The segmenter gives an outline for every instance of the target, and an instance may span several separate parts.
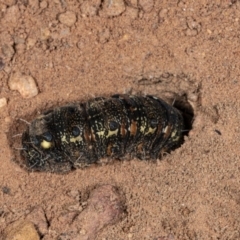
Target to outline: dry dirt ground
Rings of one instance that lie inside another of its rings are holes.
[[[0,98],[6,98],[7,104],[1,108],[0,123],[0,234],[2,238],[10,226],[16,221],[27,221],[33,225],[41,239],[97,239],[101,240],[126,239],[240,239],[240,126],[240,2],[235,0],[200,1],[180,0],[124,0],[1,0],[0,5]],[[107,96],[131,91],[135,93],[150,94],[164,98],[175,95],[185,97],[194,108],[194,119],[192,128],[183,145],[156,163],[142,161],[135,159],[123,162],[115,161],[110,164],[80,169],[64,175],[45,173],[27,172],[12,160],[17,157],[15,147],[21,147],[18,138],[12,136],[24,130],[15,126],[21,118],[31,121],[42,110],[76,101],[84,101],[95,96]],[[14,72],[30,76],[35,80],[39,93],[32,98],[24,98],[19,92],[10,89],[9,80]],[[115,213],[101,223],[102,214],[91,213],[92,196],[98,187],[106,191],[100,199],[105,199],[110,212],[120,206],[123,211],[118,219],[114,219]],[[108,205],[113,197],[117,206]]]

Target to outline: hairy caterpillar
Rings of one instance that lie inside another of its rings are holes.
[[[87,166],[101,161],[101,158],[111,158],[123,160],[135,157],[145,160],[160,158],[163,153],[171,151],[180,145],[183,139],[184,121],[181,113],[176,109],[159,98],[151,96],[114,95],[109,98],[100,97],[81,103],[77,103],[57,108],[44,113],[31,122],[27,130],[23,133],[22,140],[23,147],[21,153],[25,164],[29,170],[37,171],[66,172],[70,170]]]

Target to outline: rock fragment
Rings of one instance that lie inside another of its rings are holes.
[[[36,44],[37,40],[38,39],[30,38],[30,37],[27,39],[26,48],[28,50],[34,46]]]
[[[201,23],[199,23],[194,19],[192,17],[188,17],[186,20],[186,22],[188,29],[186,31],[186,36],[196,36],[201,30]]]
[[[39,0],[28,0],[28,4],[30,8],[33,13],[37,12],[39,8]]]
[[[139,0],[139,4],[142,8],[144,12],[149,12],[153,9],[154,5],[154,1],[152,0]]]
[[[110,35],[110,31],[107,27],[106,29],[104,29],[100,32],[98,36],[99,40],[99,42],[103,44],[109,41]]]
[[[5,230],[3,240],[39,240],[40,238],[34,226],[31,222],[23,220],[19,220],[9,225]]]
[[[76,15],[74,12],[70,11],[66,11],[66,12],[59,15],[58,20],[63,24],[69,27],[73,26],[75,24],[76,20],[77,20]]]
[[[81,7],[82,16],[86,17],[87,16],[92,16],[90,17],[97,15],[98,12],[101,4],[101,0],[95,0],[91,1],[85,1],[82,3],[80,9]]]
[[[12,59],[15,53],[15,51],[12,45],[8,44],[4,44],[2,47],[2,52],[5,58],[6,57],[8,59]]]
[[[112,17],[117,16],[124,12],[126,8],[125,4],[123,0],[107,0],[105,1],[104,2],[103,11],[105,12],[108,17]]]
[[[138,0],[128,0],[127,3],[130,7],[134,8],[138,8]]]
[[[0,98],[0,108],[2,108],[7,105],[7,99],[5,98]]]
[[[121,193],[115,186],[109,185],[103,185],[98,187],[91,191],[90,196],[86,203],[86,208],[81,211],[72,211],[64,214],[58,217],[58,219],[53,219],[51,223],[51,228],[62,232],[58,237],[58,239],[84,240],[95,239],[101,230],[109,225],[115,224],[124,217],[125,211],[125,200]]]
[[[40,2],[40,8],[43,9],[47,8],[48,6],[48,2],[44,0]]]
[[[7,9],[5,14],[3,18],[3,23],[6,27],[9,23],[10,23],[14,25],[17,25],[19,21],[20,17],[20,12],[18,6],[19,5],[13,5],[8,8]],[[7,25],[5,25],[6,23]]]
[[[80,213],[78,217],[75,219],[74,224],[77,224],[81,228],[80,230],[79,239],[85,240],[90,239],[95,239],[99,231],[108,225],[112,225],[121,219],[124,213],[124,202],[122,197],[118,191],[114,186],[110,185],[102,185],[92,191],[88,200],[88,205],[86,209]]]
[[[33,77],[26,75],[22,75],[21,73],[17,72],[18,73],[14,73],[10,78],[8,84],[10,89],[19,91],[23,98],[30,98],[36,96],[38,93],[38,89],[35,81],[33,78]]]
[[[126,16],[132,19],[137,19],[138,18],[139,10],[138,8],[128,7],[127,6],[125,13]]]

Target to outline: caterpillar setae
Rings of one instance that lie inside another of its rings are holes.
[[[184,121],[181,112],[161,99],[153,96],[114,95],[108,98],[101,97],[92,99],[86,102],[59,107],[44,113],[33,120],[22,136],[22,149],[21,154],[28,170],[39,171],[62,172],[67,172],[73,169],[85,167],[94,163],[101,162],[101,158],[110,158],[122,160],[136,157],[143,160],[156,159],[160,158],[163,153],[171,151],[180,145],[183,140]]]

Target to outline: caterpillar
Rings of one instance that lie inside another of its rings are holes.
[[[180,146],[183,140],[184,120],[181,112],[161,99],[150,95],[142,96],[119,94],[107,98],[101,97],[95,98],[85,102],[76,103],[53,109],[45,112],[32,121],[22,136],[22,146],[21,155],[28,170],[33,171],[67,172],[71,170],[88,166],[92,164],[101,162],[101,158],[108,158],[121,160],[134,158],[135,157],[144,160],[156,159],[161,158],[162,154],[170,151]]]

